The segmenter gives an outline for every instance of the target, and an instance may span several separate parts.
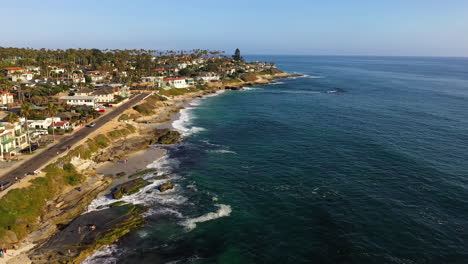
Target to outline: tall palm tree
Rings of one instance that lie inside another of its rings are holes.
[[[27,139],[29,147],[30,153],[32,153],[32,149],[31,144],[29,132],[28,120],[31,116],[33,112],[33,110],[31,104],[24,104],[21,106],[20,115],[25,118],[25,123],[27,134]]]
[[[53,117],[54,117],[58,110],[58,108],[55,104],[51,103],[50,102],[45,110],[46,116],[52,118],[52,125],[53,139],[55,142],[55,129]]]

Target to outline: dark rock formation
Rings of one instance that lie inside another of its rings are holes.
[[[114,199],[119,199],[123,197],[125,195],[129,195],[133,194],[137,192],[143,187],[149,184],[148,182],[143,179],[139,178],[132,180],[117,186],[114,189],[111,193]]]
[[[174,184],[170,183],[165,183],[161,185],[158,188],[160,192],[164,192],[166,191],[174,188]]]
[[[140,227],[144,224],[144,220],[141,214],[147,209],[141,206],[130,204],[119,206],[104,210],[91,212],[80,216],[75,219],[64,229],[50,238],[48,241],[32,252],[29,256],[33,263],[41,264],[44,263],[79,263],[101,246],[111,244],[121,237],[133,230]]]

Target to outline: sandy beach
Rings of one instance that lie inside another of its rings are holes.
[[[166,150],[153,146],[146,149],[128,155],[126,159],[115,162],[105,162],[101,164],[96,168],[96,172],[100,174],[116,176],[118,174],[123,173],[128,176],[136,173],[144,169],[149,165],[154,162],[162,158],[166,154]]]

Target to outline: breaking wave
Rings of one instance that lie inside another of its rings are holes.
[[[196,218],[189,219],[185,221],[182,223],[188,230],[192,230],[196,228],[197,223],[200,223],[205,222],[223,217],[229,216],[231,214],[232,210],[230,206],[229,205],[221,204],[216,204],[216,205],[219,209],[215,212],[211,212]]]

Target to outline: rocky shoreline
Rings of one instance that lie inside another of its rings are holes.
[[[88,205],[98,196],[111,194],[117,199],[140,190],[147,183],[139,177],[137,171],[146,169],[147,163],[139,164],[131,170],[111,170],[114,163],[118,167],[129,159],[133,163],[132,156],[147,150],[148,146],[158,144],[174,144],[183,139],[178,132],[168,129],[167,123],[191,100],[211,94],[223,89],[234,90],[239,90],[246,86],[259,85],[266,85],[277,79],[301,76],[283,73],[272,75],[262,75],[255,81],[224,84],[210,87],[206,90],[192,92],[163,101],[153,102],[154,109],[151,115],[142,115],[134,110],[128,110],[128,115],[133,117],[133,121],[126,122],[111,122],[101,129],[103,133],[89,140],[83,145],[72,149],[66,157],[58,161],[58,167],[65,167],[68,163],[86,178],[77,185],[63,188],[54,199],[49,200],[38,222],[38,226],[31,230],[27,236],[20,240],[13,235],[7,236],[10,240],[2,242],[5,247],[29,247],[33,244],[34,248],[11,259],[6,263],[79,263],[101,246],[113,243],[122,236],[144,224],[144,219],[139,215],[147,209],[143,207],[119,202],[103,210],[89,212],[83,215]],[[173,183],[166,183],[158,187],[158,191],[162,192],[174,187]],[[165,155],[163,150],[154,156]],[[121,131],[120,134],[112,131]],[[90,229],[94,224],[94,230]]]

